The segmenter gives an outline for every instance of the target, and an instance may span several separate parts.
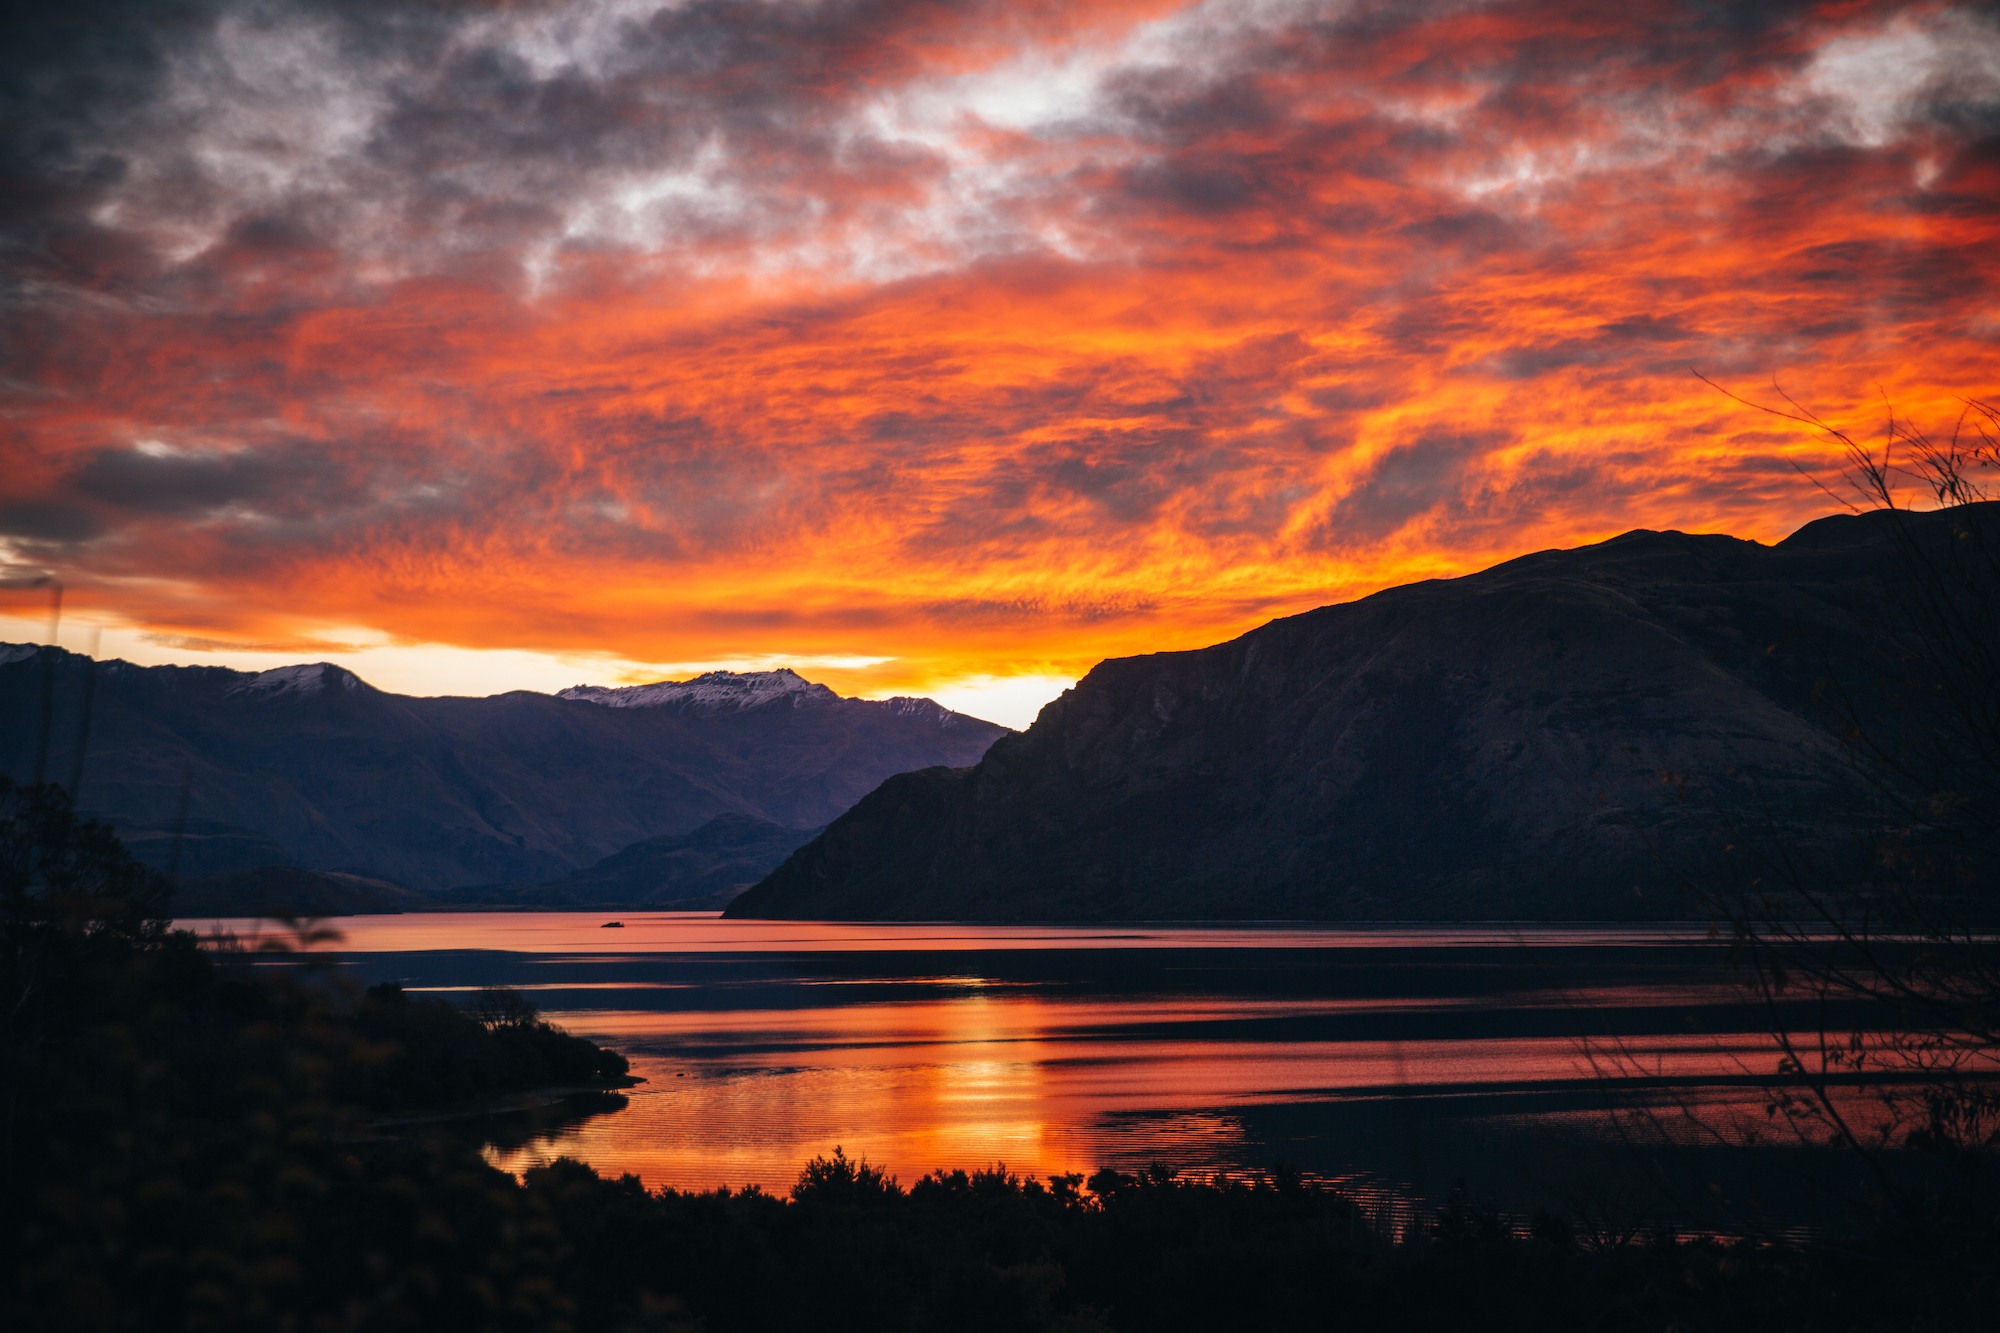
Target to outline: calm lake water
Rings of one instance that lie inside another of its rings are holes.
[[[1615,1111],[1650,1106],[1669,1127],[1683,1102],[1755,1112],[1775,1058],[1764,1012],[1741,1001],[1719,947],[1691,928],[1192,926],[1041,927],[723,921],[711,913],[630,915],[608,930],[603,915],[498,913],[344,918],[337,950],[362,980],[457,996],[490,984],[524,991],[557,1023],[625,1053],[641,1078],[626,1108],[493,1158],[513,1170],[566,1154],[656,1186],[788,1188],[806,1160],[839,1144],[907,1181],[932,1169],[994,1165],[1034,1175],[1163,1164],[1185,1170],[1255,1171],[1283,1163],[1390,1198],[1437,1198],[1457,1180],[1507,1207],[1681,1209],[1690,1225],[1721,1188],[1799,1220],[1781,1173],[1719,1158],[1690,1134],[1679,1150],[1635,1146]]]

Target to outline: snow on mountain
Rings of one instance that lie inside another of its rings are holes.
[[[941,727],[948,728],[954,725],[960,716],[933,700],[924,697],[894,696],[881,702],[899,716],[917,716],[935,720]]]
[[[252,693],[270,696],[285,694],[315,695],[335,684],[351,692],[362,684],[358,677],[338,666],[323,662],[283,666],[257,673],[233,688],[230,693]]]
[[[687,835],[731,814],[788,829],[821,827],[897,772],[972,764],[1004,729],[966,716],[940,722],[875,701],[846,700],[789,672],[707,676],[632,689],[571,692],[570,700],[522,689],[488,697],[414,697],[380,691],[336,666],[304,662],[256,674],[217,666],[136,666],[48,648],[0,643],[0,772],[13,776],[45,748],[51,773],[72,772],[80,739],[88,743],[83,799],[160,865],[185,838],[189,855],[176,866],[189,875],[279,865],[356,873],[430,892],[466,885],[539,884],[587,868],[637,842]]]
[[[709,671],[686,681],[666,681],[630,687],[576,686],[559,691],[557,697],[619,708],[644,708],[680,706],[703,712],[743,711],[789,697],[795,707],[809,702],[838,700],[840,696],[824,685],[807,681],[787,667],[771,671],[751,672]]]

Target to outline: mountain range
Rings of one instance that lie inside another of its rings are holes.
[[[764,877],[821,829],[791,829],[749,815],[721,814],[689,833],[665,835],[634,843],[592,865],[553,880],[536,884],[469,885],[439,894],[436,900],[452,906],[546,910],[593,908],[668,911],[717,910]]]
[[[481,698],[417,698],[381,691],[335,664],[302,664],[253,673],[214,667],[139,666],[30,645],[0,645],[0,762],[15,779],[31,778],[36,764],[67,786],[83,742],[79,807],[110,822],[141,857],[195,879],[275,866],[377,880],[428,895],[467,885],[533,885],[562,880],[636,844],[694,833],[726,815],[717,846],[666,860],[700,880],[690,896],[712,895],[723,879],[753,880],[808,830],[825,824],[891,774],[927,766],[971,764],[1006,729],[914,697],[875,701],[845,698],[790,671],[708,673],[692,680],[618,688],[580,686],[555,696],[522,691]],[[343,888],[317,884],[321,896],[373,890],[350,879]],[[749,863],[720,843],[748,845]],[[216,892],[251,892],[241,880]]]
[[[1897,611],[1908,540],[1944,541],[1939,517],[1898,512],[1823,518],[1772,547],[1727,536],[1638,531],[1589,547],[1532,554],[1462,578],[1422,582],[1275,621],[1217,647],[1106,661],[972,766],[939,766],[890,778],[728,908],[731,916],[872,919],[1326,918],[1331,919],[1657,918],[1690,915],[1696,895],[1742,871],[1750,844],[1858,874],[1867,851],[1859,837],[1880,794],[1849,744],[1857,718],[1892,732],[1912,716]],[[1960,514],[1990,525],[2000,505]]]

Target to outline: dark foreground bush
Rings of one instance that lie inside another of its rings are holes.
[[[1884,1240],[1867,1247],[1799,1249],[1653,1238],[1620,1245],[1587,1246],[1549,1218],[1524,1235],[1461,1201],[1405,1239],[1393,1241],[1344,1196],[1281,1174],[1255,1181],[1186,1180],[1163,1171],[1025,1180],[1004,1171],[933,1173],[906,1189],[838,1153],[809,1165],[789,1198],[747,1192],[649,1193],[635,1179],[604,1180],[583,1164],[565,1160],[527,1173],[524,1191],[553,1217],[568,1245],[560,1277],[586,1327],[612,1327],[669,1291],[709,1330],[850,1329],[970,1330],[1465,1329],[1903,1330],[1983,1327],[1993,1296],[1993,1265],[1947,1266],[1923,1246]]]
[[[560,1328],[573,1323],[574,1305],[559,1287],[560,1237],[542,1204],[461,1141],[392,1139],[376,1129],[377,1116],[556,1082],[604,1087],[623,1085],[624,1060],[560,1032],[519,1007],[502,1023],[388,990],[359,995],[330,973],[210,951],[166,926],[167,887],[100,826],[77,820],[59,790],[14,788],[0,777],[0,1208],[0,1328]]]
[[[353,1010],[351,1020],[356,1035],[381,1046],[376,1059],[349,1071],[353,1083],[342,1091],[379,1111],[437,1105],[529,1089],[618,1087],[626,1085],[628,1064],[624,1057],[541,1020],[532,1006],[512,991],[482,991],[470,1013],[440,998],[410,998],[396,982],[369,987]]]

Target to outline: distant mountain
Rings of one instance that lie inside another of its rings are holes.
[[[0,645],[0,765],[17,780],[31,775],[47,717],[46,774],[66,782],[75,758],[88,680],[92,702],[79,805],[110,820],[144,858],[198,876],[273,864],[353,873],[427,892],[473,883],[539,883],[569,875],[643,840],[693,832],[720,815],[738,814],[787,829],[820,827],[891,774],[932,765],[971,763],[1006,729],[919,699],[848,699],[788,672],[708,673],[692,681],[614,689],[579,687],[559,697],[519,691],[486,698],[413,698],[380,691],[340,667],[319,662],[250,673],[212,667],[143,667],[31,646]]]
[[[786,667],[772,671],[741,673],[713,670],[683,682],[662,682],[626,687],[575,686],[558,692],[558,697],[621,708],[655,708],[672,707],[696,712],[741,711],[783,699],[799,702],[825,702],[839,699],[829,687],[807,681]],[[893,702],[940,707],[927,700],[899,699]]]
[[[821,831],[789,829],[752,816],[722,814],[692,832],[643,840],[570,875],[533,886],[470,886],[449,891],[442,897],[454,905],[558,909],[591,907],[686,911],[719,909],[760,879]]]
[[[1901,706],[1888,683],[1899,669],[1886,593],[1899,573],[1888,523],[1943,537],[1933,516],[1873,514],[1816,521],[1774,548],[1728,537],[1640,531],[1588,548],[1534,554],[1461,579],[1420,583],[1273,622],[1219,647],[1107,661],[973,767],[939,767],[891,778],[729,908],[730,916],[959,919],[1663,917],[1688,911],[1674,884],[1725,872],[1725,846],[1744,837],[1832,858],[1859,857],[1854,831],[1872,795],[1842,741],[1846,710],[1820,688],[1832,674],[1852,706],[1887,719]]]
[[[317,917],[431,910],[434,902],[408,889],[379,880],[336,872],[315,872],[287,866],[271,865],[182,879],[177,886],[172,909],[179,918],[284,916]]]

